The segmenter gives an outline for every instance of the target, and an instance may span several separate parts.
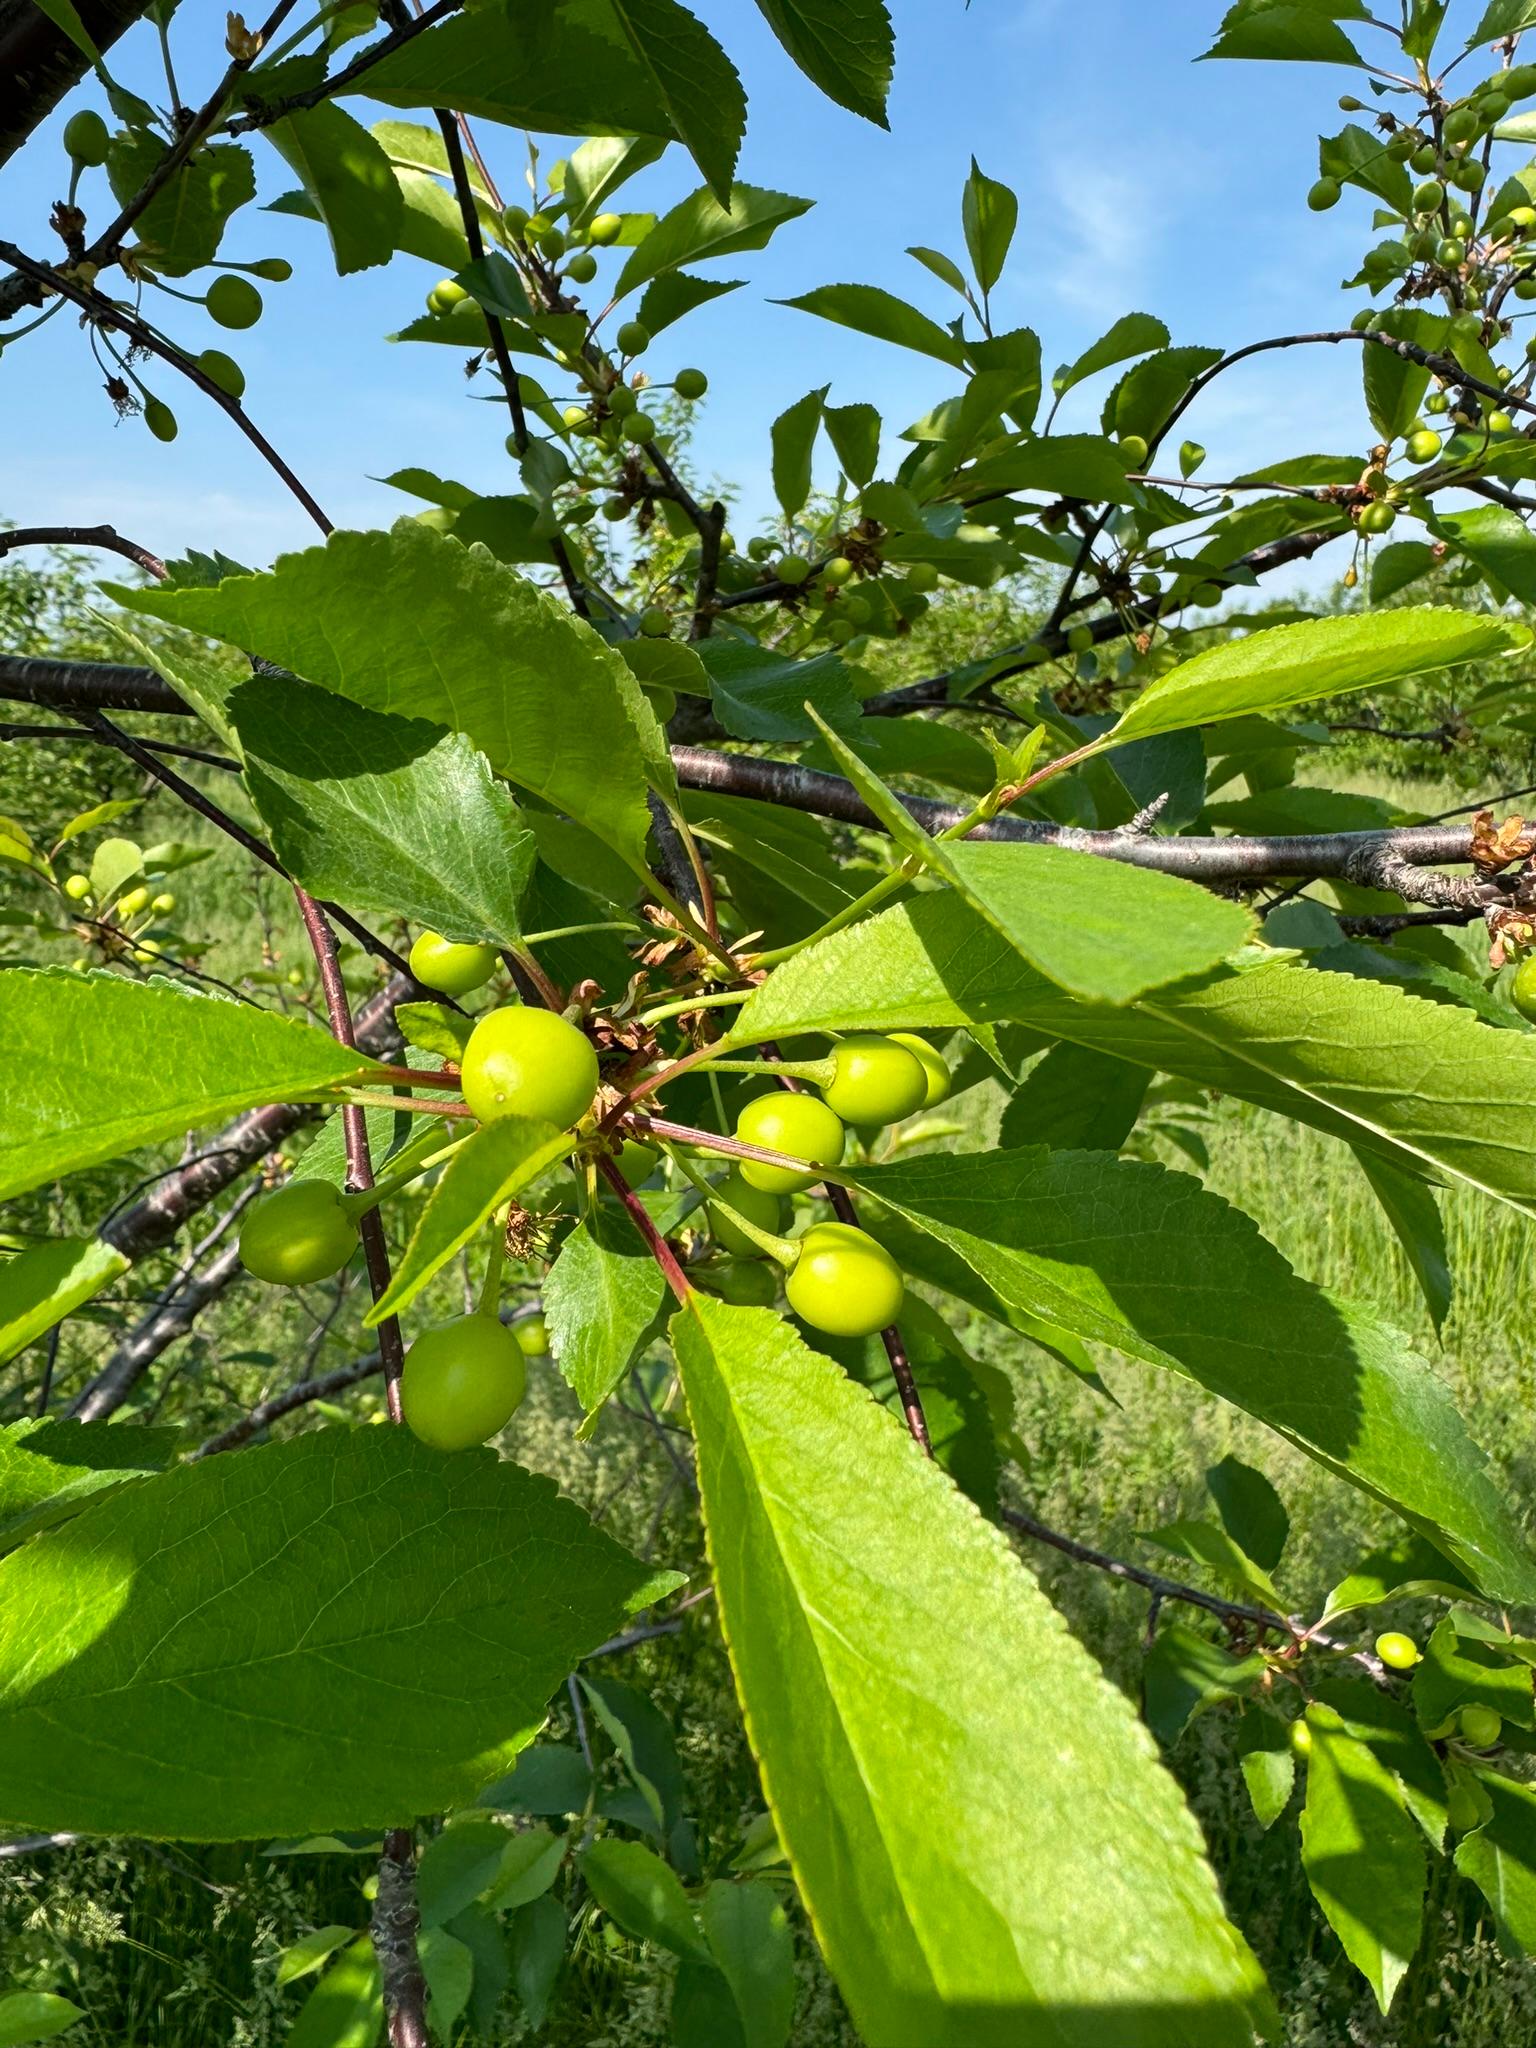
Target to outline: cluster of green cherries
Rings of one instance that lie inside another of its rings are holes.
[[[1498,1710],[1484,1703],[1472,1701],[1457,1711],[1453,1731],[1467,1746],[1484,1752],[1499,1745],[1504,1722]],[[1407,1674],[1421,1661],[1422,1653],[1412,1637],[1401,1631],[1387,1631],[1376,1638],[1374,1648],[1379,1660],[1390,1670]],[[1306,1759],[1313,1747],[1313,1726],[1306,1719],[1297,1719],[1289,1724],[1290,1747],[1297,1756]],[[1344,1718],[1329,1706],[1314,1704],[1310,1710],[1313,1723],[1326,1728],[1344,1728]]]
[[[736,1121],[735,1140],[772,1160],[742,1152],[723,1181],[706,1188],[703,1209],[714,1243],[731,1261],[700,1276],[715,1292],[742,1305],[771,1305],[778,1295],[774,1267],[782,1269],[788,1304],[807,1325],[842,1338],[867,1337],[895,1322],[905,1293],[900,1265],[871,1235],[841,1222],[813,1222],[798,1239],[785,1236],[786,1196],[809,1189],[844,1158],[849,1123],[864,1130],[895,1123],[944,1099],[952,1080],[942,1056],[915,1034],[853,1034],[837,1041],[827,1059],[793,1069],[814,1072],[818,1093],[777,1091],[748,1100]],[[461,1449],[488,1440],[507,1424],[524,1396],[527,1358],[548,1348],[541,1315],[501,1324],[492,1286],[478,1308],[423,1331],[407,1351],[401,1382],[403,1417],[419,1438],[441,1450]],[[470,1032],[459,1063],[463,1101],[481,1124],[519,1115],[572,1131],[590,1111],[600,1083],[594,1044],[576,1024],[551,1010],[513,1004],[485,1011]],[[356,1249],[360,1220],[380,1198],[376,1189],[347,1193],[325,1178],[299,1176],[253,1203],[242,1224],[239,1255],[255,1277],[288,1287],[312,1284],[340,1272]],[[426,931],[411,948],[410,969],[423,985],[455,998],[485,986],[500,964],[494,947],[459,943]],[[618,1155],[619,1172],[633,1187],[659,1162],[653,1148],[630,1139]]]

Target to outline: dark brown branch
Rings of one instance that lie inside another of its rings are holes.
[[[1285,1636],[1298,1649],[1307,1646],[1349,1656],[1365,1668],[1379,1685],[1389,1685],[1386,1668],[1374,1654],[1271,1610],[1227,1599],[1108,1555],[1053,1529],[1020,1511],[1004,1505],[1000,1510],[1001,1519],[1008,1526],[1110,1576],[1148,1591],[1158,1601],[1193,1605],[1226,1622]]]
[[[0,529],[0,558],[22,546],[77,546],[114,552],[125,557],[158,580],[166,575],[165,563],[146,548],[118,534],[111,525],[94,527],[66,526],[41,526]]]
[[[375,1351],[352,1363],[295,1384],[285,1392],[259,1404],[226,1429],[213,1436],[188,1455],[188,1463],[239,1447],[285,1416],[310,1403],[326,1399],[384,1371],[382,1353]]]
[[[89,60],[45,9],[32,0],[0,0],[0,167],[22,146],[56,105],[85,76]],[[82,24],[98,51],[104,53],[147,11],[148,0],[77,0],[76,10]]]
[[[0,654],[0,699],[33,704],[46,709],[75,711],[97,709],[192,715],[192,709],[154,670],[130,665],[49,657]]]
[[[184,1282],[157,1304],[113,1351],[103,1367],[66,1411],[70,1418],[88,1422],[107,1419],[120,1408],[154,1362],[174,1343],[191,1332],[199,1315],[244,1273],[237,1242],[226,1245],[202,1273],[189,1273]]]
[[[37,741],[61,741],[79,745],[83,739],[90,740],[99,737],[85,733],[77,726],[51,726],[0,722],[0,742]],[[231,772],[240,772],[240,764],[233,759],[204,750],[158,740],[144,740],[144,744],[156,754],[187,760]]]
[[[402,1827],[386,1834],[378,1870],[378,1885],[371,1916],[371,1936],[380,1966],[390,2048],[429,2048],[425,2017],[427,1989],[417,1949],[421,1923],[415,1876],[414,1830]]]
[[[414,19],[408,19],[376,43],[369,46],[340,71],[310,89],[268,102],[259,102],[257,93],[248,85],[246,94],[247,102],[257,102],[249,113],[226,122],[225,133],[238,134],[266,128],[289,114],[308,109],[353,88],[375,65],[460,8],[463,0],[434,0],[434,4]],[[259,85],[259,72],[254,83]]]

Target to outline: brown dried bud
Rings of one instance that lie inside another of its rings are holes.
[[[1471,860],[1483,873],[1494,873],[1527,857],[1536,849],[1536,825],[1530,825],[1517,814],[1495,825],[1491,811],[1481,810],[1475,815],[1472,826]]]
[[[240,63],[250,64],[263,48],[263,39],[260,33],[249,30],[240,14],[229,12],[227,18],[226,49],[231,58]]]

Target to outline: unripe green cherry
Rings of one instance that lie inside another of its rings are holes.
[[[1426,427],[1415,430],[1408,435],[1405,445],[1405,452],[1409,461],[1418,466],[1434,461],[1441,448],[1441,436],[1433,430]]]
[[[804,584],[810,573],[810,563],[802,556],[787,554],[779,557],[775,565],[775,573],[778,581],[794,587]]]
[[[1486,414],[1485,425],[1490,434],[1501,435],[1511,433],[1514,429],[1513,420],[1507,412],[1497,409]]]
[[[611,415],[620,419],[633,415],[638,408],[639,403],[638,396],[632,388],[622,383],[617,383],[606,395],[606,404]]]
[[[455,997],[480,988],[495,974],[499,961],[496,949],[489,945],[452,942],[431,931],[423,931],[410,950],[409,961],[412,974],[424,986]]]
[[[852,623],[857,626],[862,626],[867,623],[871,615],[870,605],[867,599],[856,593],[852,593],[841,600],[839,610]]]
[[[903,1120],[926,1102],[928,1079],[924,1068],[912,1052],[892,1039],[876,1034],[864,1033],[846,1035],[833,1047],[834,1077],[822,1087],[822,1097],[845,1123],[882,1126]]]
[[[1502,1726],[1502,1717],[1495,1709],[1480,1703],[1473,1703],[1461,1708],[1458,1717],[1459,1729],[1464,1740],[1475,1748],[1486,1749],[1495,1746],[1499,1742]]]
[[[68,876],[63,886],[65,895],[72,901],[83,901],[91,894],[91,886],[88,876],[82,873],[74,873]]]
[[[616,1157],[618,1170],[628,1186],[632,1188],[639,1186],[649,1179],[658,1166],[660,1155],[656,1148],[634,1139],[625,1139]]]
[[[595,258],[587,252],[579,252],[571,256],[565,267],[565,275],[572,281],[579,284],[590,283],[597,275],[598,266]]]
[[[293,274],[293,266],[287,259],[272,258],[259,260],[244,267],[252,274],[270,282],[285,282],[290,280]]]
[[[776,1270],[768,1263],[759,1259],[749,1259],[708,1269],[700,1275],[705,1285],[722,1299],[735,1306],[772,1307],[778,1298],[778,1280]]]
[[[469,297],[467,290],[452,278],[444,278],[428,292],[426,302],[429,312],[438,315],[448,315]]]
[[[242,397],[246,387],[245,376],[239,364],[226,354],[216,349],[203,350],[196,359],[198,367],[218,388],[236,400]]]
[[[670,615],[660,606],[648,606],[641,613],[639,619],[639,630],[642,635],[649,638],[665,638],[670,634],[671,624]]]
[[[748,541],[746,552],[749,558],[757,563],[765,561],[775,552],[772,541],[762,536],[757,536]]]
[[[1387,532],[1395,522],[1396,512],[1390,504],[1377,500],[1368,504],[1360,514],[1359,525],[1361,531],[1368,534],[1377,535]]]
[[[1402,1632],[1392,1631],[1379,1635],[1375,1642],[1375,1652],[1382,1662],[1390,1668],[1402,1671],[1412,1669],[1420,1660],[1421,1653],[1413,1638]]]
[[[744,1178],[739,1168],[733,1168],[718,1188],[719,1202],[706,1202],[705,1211],[713,1239],[723,1250],[744,1259],[761,1256],[762,1247],[746,1234],[719,1203],[726,1204],[748,1222],[770,1235],[782,1235],[785,1219],[783,1198],[777,1193],[757,1187]]]
[[[826,636],[835,645],[846,645],[855,637],[858,629],[850,617],[832,615],[825,625]]]
[[[252,327],[261,317],[263,306],[261,294],[245,277],[225,273],[214,280],[208,290],[205,300],[206,310],[215,323],[227,329],[237,330]]]
[[[1414,211],[1421,214],[1435,212],[1443,204],[1445,197],[1445,187],[1438,180],[1428,179],[1415,188],[1412,197],[1412,204]]]
[[[889,1035],[892,1041],[912,1053],[924,1070],[925,1080],[925,1095],[921,1107],[930,1108],[948,1096],[952,1083],[949,1067],[940,1053],[918,1035],[904,1032],[894,1032]]]
[[[257,1200],[244,1216],[238,1246],[243,1265],[259,1279],[289,1287],[310,1284],[332,1276],[346,1264],[358,1242],[356,1226],[344,1209],[341,1192],[331,1182],[317,1178],[296,1179]]]
[[[1449,399],[1447,393],[1443,391],[1437,391],[1429,394],[1425,402],[1425,411],[1431,415],[1444,415],[1449,409]]]
[[[549,1352],[549,1335],[547,1321],[542,1313],[519,1318],[510,1325],[512,1335],[519,1349],[525,1357],[538,1357],[547,1356]]]
[[[1501,75],[1498,82],[1500,91],[1511,100],[1522,99],[1536,93],[1536,65],[1526,64],[1513,66]]]
[[[905,571],[906,579],[911,589],[920,594],[930,593],[936,588],[939,580],[939,571],[932,563],[918,562],[908,566]]]
[[[1299,1758],[1304,1759],[1309,1756],[1313,1747],[1313,1732],[1306,1719],[1298,1718],[1289,1724],[1288,1739],[1291,1750]]]
[[[1445,115],[1442,125],[1442,133],[1445,140],[1452,143],[1468,142],[1479,132],[1480,124],[1478,113],[1470,104],[1464,103],[1453,108]]]
[[[1458,269],[1465,260],[1466,253],[1465,243],[1459,239],[1448,237],[1437,241],[1434,251],[1436,260],[1443,269]]]
[[[1502,121],[1509,111],[1510,101],[1500,92],[1486,92],[1482,95],[1480,109],[1483,125],[1491,127]]]
[[[743,1178],[756,1188],[778,1193],[796,1192],[812,1186],[820,1177],[817,1166],[837,1166],[843,1157],[846,1135],[842,1122],[823,1099],[807,1094],[778,1091],[754,1098],[744,1106],[737,1121],[735,1136],[742,1142],[808,1162],[809,1170],[803,1171],[754,1160],[741,1160],[739,1170]]]
[[[1536,1023],[1536,952],[1523,958],[1517,967],[1510,986],[1510,998],[1517,1011],[1530,1022]]]
[[[172,892],[161,892],[153,897],[150,907],[155,913],[163,915],[172,912],[176,906],[177,899]]]
[[[830,587],[840,587],[848,583],[854,572],[854,565],[846,556],[835,555],[824,564],[820,573],[821,582]]]
[[[615,338],[617,347],[626,357],[642,354],[649,346],[651,338],[649,331],[637,320],[629,320],[620,325]]]
[[[1536,298],[1536,277],[1525,276],[1518,279],[1513,288],[1513,293],[1516,298],[1522,301],[1529,301]]]
[[[149,397],[144,400],[143,413],[144,421],[150,432],[164,444],[175,440],[179,430],[177,421],[171,409],[158,398]]]
[[[1147,441],[1143,436],[1135,434],[1124,434],[1119,437],[1118,450],[1130,470],[1140,470],[1148,459],[1149,450]]]
[[[521,240],[527,229],[530,218],[529,210],[519,205],[513,204],[505,207],[502,217],[504,226],[511,237]]]
[[[657,430],[655,421],[650,415],[636,411],[622,421],[622,435],[625,440],[638,445],[648,445],[655,440]]]
[[[1412,171],[1421,177],[1428,176],[1437,170],[1439,162],[1438,152],[1433,141],[1423,141],[1413,152],[1409,160]]]
[[[1067,635],[1067,646],[1069,651],[1075,654],[1082,654],[1091,650],[1094,644],[1094,637],[1091,628],[1085,625],[1078,625],[1070,629]]]
[[[566,237],[564,231],[557,226],[552,225],[539,234],[537,240],[540,253],[550,260],[555,262],[564,253],[566,246]]]
[[[116,907],[121,916],[133,918],[148,906],[150,899],[150,892],[148,888],[140,885],[124,893]]]
[[[704,396],[708,388],[708,378],[702,370],[695,368],[685,368],[678,371],[674,380],[674,387],[679,397],[689,401],[696,401]]]
[[[604,212],[593,218],[588,229],[588,240],[599,246],[609,246],[616,242],[623,230],[623,218],[616,213]]]
[[[800,1241],[799,1254],[785,1284],[786,1297],[795,1313],[813,1327],[841,1337],[868,1336],[896,1321],[905,1294],[901,1269],[890,1253],[865,1231],[839,1223],[815,1224]]]
[[[71,117],[64,129],[63,140],[66,151],[73,161],[84,167],[98,167],[106,161],[110,141],[108,129],[102,116],[94,110],[83,109]]]
[[[483,1016],[469,1036],[461,1062],[461,1084],[466,1102],[482,1124],[509,1115],[543,1119],[564,1130],[574,1125],[590,1106],[598,1084],[598,1061],[592,1044],[575,1025],[551,1011],[511,1004]]]
[[[466,1449],[488,1440],[503,1428],[523,1398],[526,1382],[524,1354],[511,1332],[492,1316],[472,1312],[423,1331],[406,1353],[399,1391],[405,1421],[420,1440],[444,1452]]]
[[[1311,210],[1319,212],[1332,208],[1340,200],[1342,188],[1338,180],[1328,176],[1318,177],[1307,194],[1307,204]]]
[[[1479,159],[1473,156],[1467,156],[1453,166],[1450,172],[1450,181],[1457,189],[1470,193],[1480,191],[1486,177],[1486,169]]]

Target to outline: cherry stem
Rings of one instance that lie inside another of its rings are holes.
[[[675,1254],[638,1197],[628,1184],[612,1158],[603,1156],[596,1159],[597,1169],[622,1202],[680,1305],[687,1306],[691,1298],[691,1287]]]
[[[791,1171],[800,1175],[810,1173],[819,1178],[829,1178],[833,1170],[820,1162],[811,1161],[686,1125],[641,1114],[625,1113],[623,1125],[637,1134],[689,1145],[733,1159],[743,1159]]]

